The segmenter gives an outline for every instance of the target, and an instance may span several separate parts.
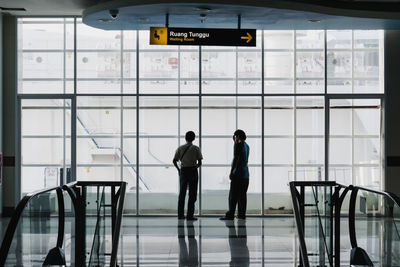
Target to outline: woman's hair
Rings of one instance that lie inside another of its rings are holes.
[[[239,129],[235,131],[234,134],[234,135],[240,137],[238,138],[242,140],[245,141],[247,137],[246,136],[245,132],[242,130]]]

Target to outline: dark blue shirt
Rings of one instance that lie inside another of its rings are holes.
[[[233,169],[232,174],[236,177],[240,178],[249,179],[248,161],[249,153],[250,149],[246,142],[242,142],[240,143],[235,143],[234,148],[234,157],[238,158],[237,166]]]

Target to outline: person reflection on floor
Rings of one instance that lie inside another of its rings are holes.
[[[238,220],[237,225],[238,230],[236,230],[234,221],[229,220],[224,222],[226,226],[229,230],[229,244],[231,256],[230,267],[243,267],[250,266],[249,261],[249,250],[247,244],[247,239],[246,220]]]
[[[180,220],[178,222],[178,231],[179,253],[179,267],[191,267],[198,266],[199,262],[198,257],[198,246],[197,241],[195,237],[195,230],[193,225],[193,221],[187,221],[187,227],[188,247],[185,238],[184,221]]]

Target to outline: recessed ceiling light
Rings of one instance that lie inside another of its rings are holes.
[[[322,22],[320,20],[316,19],[309,19],[311,20],[307,20],[311,23],[317,23]]]
[[[196,7],[195,10],[203,12],[207,12],[211,11],[211,8],[205,7]]]
[[[110,19],[106,19],[103,18],[98,20],[100,22],[109,23],[113,21]]]

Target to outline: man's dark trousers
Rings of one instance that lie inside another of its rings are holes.
[[[185,199],[187,188],[189,186],[189,195],[188,204],[187,217],[190,218],[194,216],[194,209],[197,196],[198,176],[197,167],[182,167],[180,173],[180,189],[178,201],[178,217],[184,217],[184,209]]]
[[[236,204],[238,207],[238,217],[242,217],[243,219],[246,215],[247,197],[247,191],[249,183],[249,179],[234,177],[231,181],[230,187],[229,198],[229,210],[226,214],[226,217],[233,218],[235,213],[236,208]]]

